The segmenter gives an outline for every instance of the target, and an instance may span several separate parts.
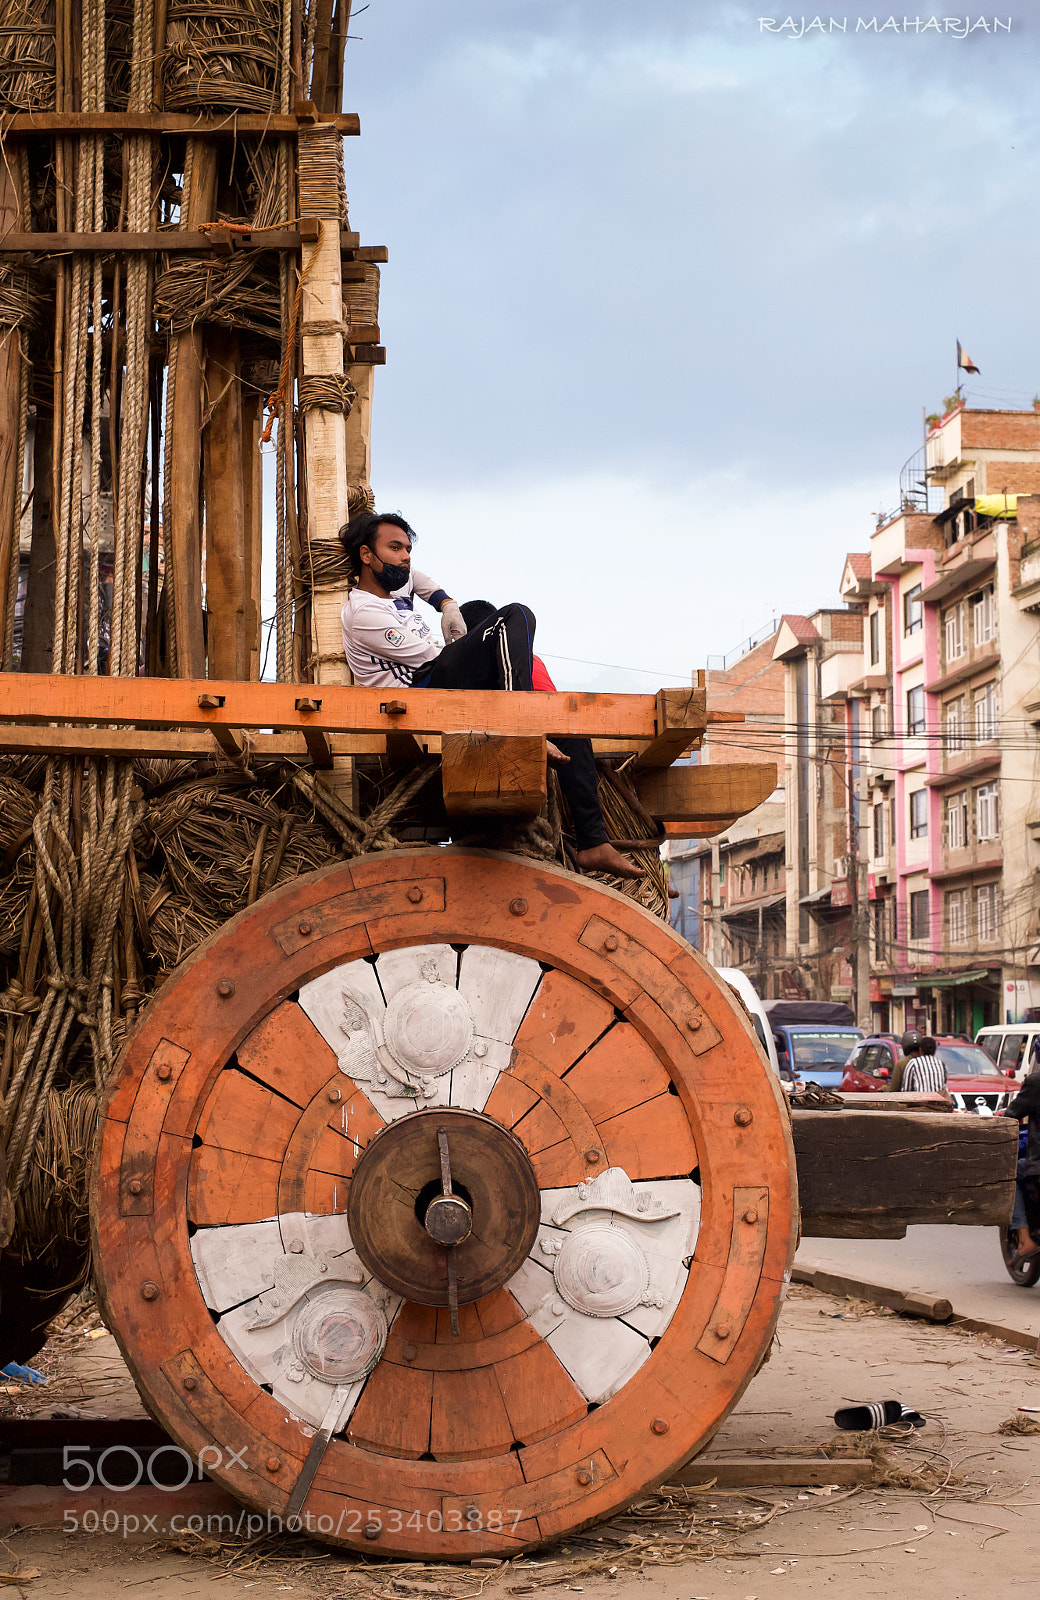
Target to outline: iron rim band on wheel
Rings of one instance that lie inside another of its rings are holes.
[[[630,899],[553,867],[492,853],[439,849],[368,856],[295,881],[229,923],[168,981],[129,1040],[107,1104],[92,1193],[94,1240],[105,1313],[148,1405],[192,1457],[208,1445],[207,1471],[241,1501],[337,1543],[414,1558],[512,1554],[612,1513],[704,1447],[767,1354],[793,1252],[797,1216],[788,1115],[745,1021],[703,960]],[[445,1255],[457,1273],[458,1335],[452,1332]],[[396,1219],[381,1210],[397,1182]]]

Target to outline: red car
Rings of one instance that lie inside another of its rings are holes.
[[[991,1116],[1004,1109],[1012,1097],[1007,1078],[996,1072],[991,1059],[980,1047],[939,1035],[937,1052],[946,1069],[948,1088],[957,1111],[978,1115]],[[898,1041],[892,1036],[873,1036],[862,1041],[851,1056],[839,1087],[842,1092],[877,1092],[886,1088],[899,1053]]]

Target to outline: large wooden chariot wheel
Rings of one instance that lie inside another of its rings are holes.
[[[425,1558],[514,1553],[613,1512],[704,1447],[767,1353],[790,1265],[797,1219],[790,1137],[778,1087],[729,993],[682,940],[630,900],[559,869],[504,855],[438,849],[369,856],[296,881],[232,921],[164,984],[128,1042],[107,1106],[92,1197],[95,1246],[104,1307],[146,1403],[176,1441],[242,1502],[338,1544]]]

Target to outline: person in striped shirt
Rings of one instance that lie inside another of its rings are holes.
[[[937,1053],[935,1039],[929,1036],[919,1038],[916,1052],[908,1061],[902,1080],[902,1088],[904,1092],[947,1094],[947,1077],[945,1065]]]

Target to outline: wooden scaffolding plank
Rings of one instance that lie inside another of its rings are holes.
[[[744,815],[765,801],[777,786],[777,767],[775,762],[749,763],[725,763],[643,770],[636,775],[636,786],[641,802],[651,815],[663,821],[716,822],[716,831],[730,819]]]
[[[23,462],[18,459],[17,444],[19,426],[21,359],[18,329],[7,328],[0,344],[0,663],[10,656],[10,640],[5,638],[8,589],[12,563],[18,563]],[[19,219],[19,201],[16,177],[10,162],[5,160],[0,166],[0,234],[6,233]]]
[[[245,488],[240,343],[238,331],[212,326],[205,334],[206,387],[212,412],[205,431],[203,485],[206,510],[206,565],[207,651],[210,677],[241,680],[252,677],[246,621],[250,573],[247,565]]]

